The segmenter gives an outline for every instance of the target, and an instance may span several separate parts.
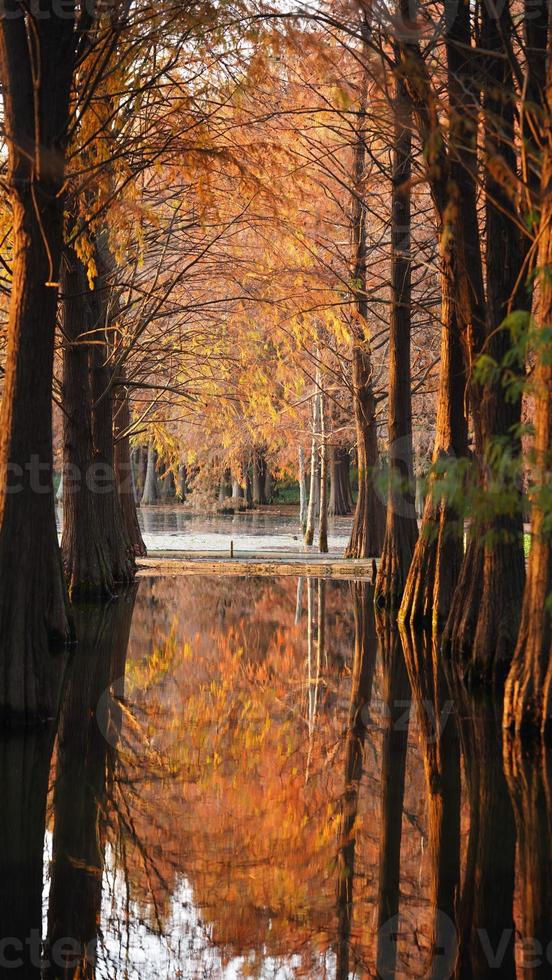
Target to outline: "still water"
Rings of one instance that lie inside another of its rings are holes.
[[[305,579],[195,577],[141,578],[136,589],[104,609],[83,610],[78,616],[79,643],[71,662],[57,730],[4,735],[0,742],[1,777],[4,789],[0,831],[0,975],[13,977],[184,978],[239,978],[458,977],[534,977],[551,975],[550,769],[548,756],[526,755],[515,744],[502,753],[499,719],[490,703],[468,697],[450,673],[444,674],[429,640],[402,638],[375,618],[369,585]]]

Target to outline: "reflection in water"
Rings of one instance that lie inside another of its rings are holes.
[[[482,978],[550,976],[551,969],[551,762],[548,752],[525,754],[518,743],[507,743],[503,760],[500,717],[490,702],[467,694],[429,637],[397,634],[392,622],[374,619],[370,585],[263,578],[203,578],[141,579],[138,591],[109,606],[78,612],[79,645],[70,664],[55,743],[53,730],[5,735],[0,742],[0,764],[4,790],[0,831],[0,975],[44,978],[274,978]]]
[[[431,909],[431,922],[429,944],[429,960],[425,976],[439,980],[452,974],[457,948],[455,924],[456,905],[460,876],[460,756],[457,723],[443,669],[440,649],[436,640],[427,635],[418,636],[405,630],[402,635],[406,661],[423,749],[428,811],[428,839],[430,862],[430,875],[429,898]]]
[[[351,584],[354,607],[355,636],[349,713],[345,745],[344,790],[341,807],[338,848],[337,923],[337,980],[345,980],[349,976],[350,960],[350,944],[353,907],[356,836],[360,785],[362,774],[364,749],[376,656],[375,625],[372,587],[366,582]]]
[[[406,761],[407,756],[411,690],[400,637],[394,623],[385,615],[378,620],[378,632],[382,660],[385,718],[382,753],[382,790],[378,898],[377,939],[377,972],[379,978],[391,978],[395,975],[397,955],[397,938],[399,930],[400,864]]]
[[[110,687],[123,676],[135,595],[133,590],[111,604],[76,612],[78,644],[71,666],[59,721],[53,807],[54,824],[46,949],[47,977],[75,977],[95,977],[96,943],[101,914],[102,885],[108,788],[108,769],[113,767],[121,714],[119,704],[109,696]]]
[[[469,834],[458,920],[460,947],[457,975],[463,978],[483,978],[495,975],[500,961],[500,977],[515,978],[513,905],[514,891],[515,833],[512,808],[502,765],[502,745],[501,714],[489,700],[476,697],[466,689],[451,670],[450,684],[457,708],[469,804]]]
[[[522,941],[520,960],[521,974],[531,980],[552,976],[552,871],[551,852],[552,830],[552,752],[548,746],[539,746],[530,753],[516,740],[507,740],[505,747],[505,770],[514,810],[518,839],[521,886],[521,913],[518,925]]]
[[[46,805],[49,771],[54,732],[49,728],[35,730],[2,734],[0,738],[0,769],[2,785],[2,799],[0,813],[0,976],[28,978],[40,977],[42,922],[42,879]]]

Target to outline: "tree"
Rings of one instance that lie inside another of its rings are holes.
[[[552,451],[552,365],[549,326],[552,321],[552,282],[549,274],[552,263],[552,201],[548,190],[552,175],[552,33],[549,8],[547,52],[547,75],[545,97],[545,124],[541,182],[542,207],[539,226],[536,287],[533,316],[534,322],[535,365],[534,372],[535,425],[533,487],[531,493],[531,543],[518,639],[505,689],[505,725],[520,732],[526,729],[544,732],[549,727],[552,714],[552,626],[550,599],[552,588],[552,549],[550,535],[550,490]]]
[[[0,26],[0,65],[8,155],[7,183],[13,215],[13,266],[5,376],[0,423],[0,573],[3,585],[0,600],[0,640],[3,666],[0,690],[0,714],[28,721],[55,714],[63,660],[58,650],[69,638],[70,630],[65,587],[56,531],[52,475],[52,381],[57,297],[63,226],[65,154],[70,117],[69,100],[78,37],[74,4],[66,4],[61,17],[54,3],[40,2],[40,16],[35,17],[14,0],[7,0]]]
[[[388,477],[389,481],[385,535],[376,584],[376,603],[392,608],[400,604],[418,533],[417,518],[413,493],[412,404],[410,358],[411,312],[410,200],[411,158],[411,123],[410,104],[400,77],[395,86],[395,126],[392,174],[393,185],[391,207],[392,227],[390,349],[389,355],[388,440]]]

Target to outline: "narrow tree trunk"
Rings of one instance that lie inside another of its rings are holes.
[[[299,481],[300,503],[300,523],[303,534],[306,532],[308,506],[307,497],[307,484],[304,449],[300,446],[299,451]]]
[[[90,346],[87,338],[90,327],[90,314],[85,270],[80,260],[72,249],[66,248],[62,264],[63,296],[63,317],[65,340],[63,355],[63,454],[64,476],[62,555],[70,595],[73,600],[101,599],[114,594],[115,586],[108,542],[105,536],[97,506],[97,496],[93,482],[94,453],[92,423],[92,407],[89,364]]]
[[[320,504],[319,527],[319,551],[322,553],[328,553],[328,488],[327,459],[328,449],[326,439],[325,408],[323,391],[321,391],[319,397],[320,437]]]
[[[74,16],[55,17],[49,3],[44,6],[45,17],[35,18],[13,0],[7,0],[0,23],[0,73],[8,164],[5,182],[13,213],[13,257],[5,371],[0,418],[0,574],[2,589],[0,600],[0,716],[29,720],[55,715],[64,660],[53,648],[67,642],[70,633],[66,591],[56,529],[53,482],[52,423],[52,381],[58,280],[63,227],[65,142],[69,119],[69,96],[74,60]],[[35,51],[40,51],[40,86],[35,86]]]
[[[418,535],[414,493],[410,351],[411,314],[410,197],[411,162],[411,115],[408,101],[402,82],[397,80],[395,90],[395,122],[392,183],[392,202],[391,313],[390,328],[388,421],[389,437],[389,480],[385,536],[375,590],[378,604],[394,610],[400,604]]]
[[[183,503],[185,501],[187,494],[187,469],[185,464],[179,464],[178,469],[177,494],[178,500]]]
[[[266,504],[265,491],[266,465],[261,450],[255,450],[253,458],[253,471],[252,492],[253,504],[258,505],[262,505]]]
[[[266,505],[272,503],[273,499],[273,481],[272,474],[268,465],[265,465],[264,493],[265,501]]]
[[[157,454],[154,448],[152,440],[149,442],[147,453],[147,465],[143,492],[141,502],[142,505],[151,505],[157,503],[158,499],[157,480],[157,475],[156,471],[157,465]]]
[[[305,544],[309,545],[313,545],[316,512],[317,492],[317,469],[318,447],[318,433],[319,423],[318,410],[319,404],[317,391],[312,395],[312,427],[311,456],[310,477],[306,527],[304,537]]]
[[[370,344],[368,329],[368,308],[366,286],[366,210],[365,206],[366,156],[365,134],[368,84],[367,70],[363,78],[354,151],[352,220],[353,250],[352,274],[355,296],[352,323],[353,342],[352,357],[352,387],[357,443],[358,471],[358,494],[351,536],[345,557],[362,558],[380,555],[383,543],[385,523],[385,510],[376,483],[379,460],[376,418],[376,403],[373,389]],[[363,43],[363,53],[369,61],[368,45]]]
[[[131,459],[129,435],[128,431],[131,421],[128,389],[121,384],[115,389],[114,408],[114,436],[115,440],[114,459],[116,482],[122,510],[124,526],[135,557],[145,556],[147,552],[142,536],[138,520],[136,501],[137,496]]]

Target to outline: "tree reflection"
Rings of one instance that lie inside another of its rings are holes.
[[[418,633],[405,629],[402,633],[404,652],[421,736],[428,807],[428,832],[431,876],[430,889],[431,922],[429,962],[425,977],[440,980],[451,975],[456,957],[456,904],[460,874],[460,753],[457,722],[443,669],[438,639],[426,633]]]
[[[76,612],[78,644],[69,676],[59,723],[54,798],[54,824],[46,954],[48,965],[45,975],[52,980],[71,977],[95,977],[96,943],[100,923],[105,836],[104,831],[107,805],[109,757],[116,745],[120,723],[119,707],[109,696],[109,688],[123,677],[135,594],[134,590],[109,605],[81,609]]]
[[[520,930],[521,934],[520,963],[522,976],[528,980],[552,976],[552,867],[551,852],[552,830],[552,751],[550,747],[539,742],[526,744],[519,739],[507,738],[504,749],[505,774],[512,801],[518,838],[518,855],[521,896]]]
[[[338,851],[337,919],[337,961],[336,974],[337,980],[347,980],[349,972],[351,928],[353,913],[353,898],[356,838],[360,783],[362,774],[364,745],[376,658],[377,646],[373,601],[373,589],[367,582],[363,581],[351,585],[354,607],[355,637],[349,715],[346,737],[344,791],[341,804]]]
[[[49,726],[36,730],[0,734],[0,771],[2,775],[2,803],[0,810],[0,976],[31,978],[41,976],[41,963],[43,856],[48,780],[54,733],[53,727]]]
[[[499,968],[501,977],[515,979],[513,903],[514,889],[515,833],[513,814],[502,765],[502,740],[500,704],[466,689],[457,673],[451,665],[450,676],[451,690],[457,707],[469,802],[469,836],[458,916],[458,927],[460,944],[456,974],[460,979],[495,977]]]
[[[378,618],[378,634],[382,659],[384,691],[385,721],[382,752],[381,795],[381,826],[379,872],[377,935],[377,973],[380,978],[394,978],[396,962],[400,885],[400,861],[405,775],[409,728],[409,707],[411,690],[400,637],[394,621],[385,615]]]

